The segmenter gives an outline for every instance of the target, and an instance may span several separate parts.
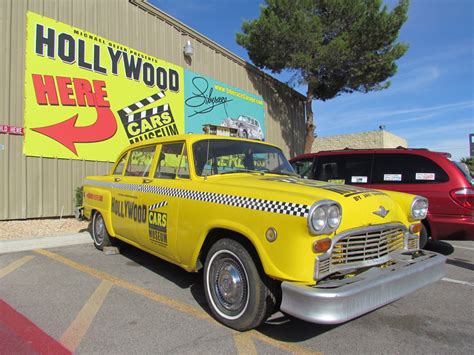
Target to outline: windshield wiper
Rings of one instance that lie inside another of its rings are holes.
[[[237,169],[235,170],[222,172],[218,174],[221,175],[228,174],[239,173],[255,173],[263,175],[266,172],[262,171],[246,169]]]
[[[279,172],[267,170],[261,171],[261,172],[267,174],[273,174],[287,176],[300,177],[298,174],[289,172]]]

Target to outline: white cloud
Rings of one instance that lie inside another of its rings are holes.
[[[442,115],[459,110],[474,107],[474,101],[463,101],[459,102],[439,105],[403,109],[371,110],[354,110],[356,111],[347,110],[332,115],[327,113],[318,117],[316,110],[316,116],[317,124],[323,126],[327,129],[336,128],[340,128],[342,122],[345,128],[350,127],[355,127],[372,122],[377,125],[382,123],[387,124],[389,123],[395,125],[409,122],[424,121]]]
[[[474,133],[474,117],[467,120],[463,120],[455,122],[445,122],[443,125],[438,123],[434,126],[429,126],[420,130],[407,129],[397,130],[396,133],[408,139],[419,137],[423,137],[424,138],[430,135],[439,135],[442,137],[456,136],[460,136],[467,133]],[[432,136],[428,139],[431,141],[433,137]]]
[[[407,71],[394,77],[392,81],[392,85],[390,89],[386,91],[386,93],[392,95],[396,93],[414,91],[430,85],[440,77],[440,71],[437,66],[431,65],[432,66],[419,67],[409,71]]]
[[[422,142],[413,142],[413,145],[410,140],[410,146],[417,147],[419,146],[418,143],[422,143],[422,146],[435,151],[447,152],[451,154],[453,160],[458,161],[462,158],[469,156],[469,137],[467,133],[460,138],[448,139],[432,139],[428,141]]]

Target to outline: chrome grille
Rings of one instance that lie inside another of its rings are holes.
[[[419,249],[419,238],[413,238],[408,240],[408,249],[411,250],[415,250]]]
[[[349,266],[350,264],[374,261],[388,255],[393,252],[404,248],[404,239],[405,233],[403,229],[397,227],[370,231],[348,235],[338,240],[334,246],[332,252],[330,259],[331,266]]]

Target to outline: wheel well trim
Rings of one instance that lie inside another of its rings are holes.
[[[254,257],[258,258],[257,262],[260,264],[263,270],[268,276],[282,274],[282,273],[276,266],[266,252],[264,247],[257,236],[250,230],[241,225],[230,222],[223,222],[210,225],[203,229],[200,236],[195,250],[193,254],[191,265],[193,266],[194,272],[200,270],[204,264],[206,254],[215,241],[222,238],[229,238],[242,241],[249,244],[254,249],[249,251]],[[231,233],[231,235],[218,235],[226,231]]]
[[[94,207],[91,209],[90,218],[90,219],[91,224],[95,214],[95,213],[99,212],[102,216],[106,226],[107,231],[110,236],[115,236],[115,231],[114,231],[110,213],[108,211]]]

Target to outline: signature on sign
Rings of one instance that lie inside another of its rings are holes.
[[[223,96],[213,96],[213,89],[205,78],[201,77],[195,77],[192,79],[193,89],[192,96],[186,99],[185,104],[189,107],[194,108],[194,113],[188,116],[192,117],[199,114],[203,114],[207,113],[212,112],[214,108],[223,105],[225,111],[225,104],[233,100]],[[227,110],[226,113],[227,116]]]

